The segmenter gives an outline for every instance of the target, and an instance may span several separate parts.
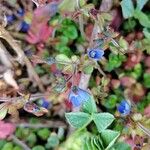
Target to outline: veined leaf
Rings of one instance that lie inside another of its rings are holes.
[[[1,105],[0,103],[0,120],[4,119],[8,111],[8,105],[6,103],[2,103]]]
[[[114,120],[114,116],[112,114],[108,113],[99,113],[97,114],[93,114],[93,120],[96,125],[97,128],[100,133],[108,127]]]
[[[104,144],[105,144],[106,147],[105,150],[108,150],[112,147],[119,136],[121,134],[117,131],[114,131],[110,130],[106,129],[108,130],[104,130],[101,134],[102,139]]]
[[[92,95],[90,99],[85,101],[84,103],[83,101],[83,105],[82,108],[85,113],[90,113],[91,114],[97,112],[97,110],[94,98],[93,99]]]
[[[86,113],[82,112],[69,112],[71,113],[66,113],[65,116],[70,125],[76,128],[81,128],[89,124],[91,121],[92,120],[90,115]]]

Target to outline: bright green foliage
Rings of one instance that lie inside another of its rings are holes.
[[[49,128],[42,128],[44,129],[40,129],[37,133],[37,134],[42,140],[46,140],[49,136],[50,132],[48,129]]]
[[[49,137],[47,141],[47,144],[44,146],[48,149],[53,148],[57,146],[58,146],[59,142],[59,140],[58,136],[54,133],[52,133]]]
[[[84,146],[83,144],[84,148],[82,149],[87,150],[103,150],[104,148],[102,141],[99,135],[98,136],[94,135],[90,135],[92,136],[86,136],[84,140]]]
[[[147,15],[143,12],[141,11],[144,6],[148,1],[149,0],[136,0],[137,6],[136,4],[136,8],[134,8],[132,0],[122,0],[121,5],[124,18],[128,18],[133,17],[138,20],[140,24],[144,27],[150,28],[150,20]]]
[[[37,141],[37,137],[36,137],[35,133],[31,133],[27,136],[26,140],[27,144],[32,147],[33,146],[34,146]]]
[[[58,52],[59,50],[59,53],[62,53],[70,57],[73,54],[72,51],[69,46],[70,43],[69,42],[78,38],[78,32],[76,24],[71,20],[69,19],[64,19],[61,23],[61,25],[59,29],[57,31],[58,36],[57,34],[57,36],[60,41],[55,47]]]
[[[110,95],[107,97],[108,98],[104,100],[103,104],[106,108],[111,109],[112,109],[116,107],[117,99],[118,101],[117,95]]]
[[[82,108],[83,112],[88,113],[90,114],[98,112],[97,111],[97,109],[94,98],[91,96],[91,99],[84,102]]]
[[[7,142],[3,147],[1,150],[13,150],[13,143],[11,142]]]
[[[89,114],[82,112],[69,112],[71,113],[66,113],[65,116],[70,125],[76,128],[82,128],[89,124],[91,121],[91,116]]]
[[[70,27],[65,26],[63,31],[63,35],[67,37],[72,40],[76,39],[78,36],[77,30],[75,26],[73,25],[68,26]]]
[[[93,71],[93,66],[86,66],[85,68],[84,66],[83,72],[86,74],[91,74]]]
[[[109,113],[100,113],[96,114],[93,114],[93,120],[96,125],[97,128],[100,133],[108,127],[114,120],[114,116]]]
[[[128,20],[124,21],[123,26],[124,30],[128,32],[134,31],[134,29],[137,24],[135,20],[136,19],[130,18]]]
[[[141,25],[144,27],[150,28],[150,20],[146,14],[141,11],[137,9],[136,9],[134,13],[134,18],[138,19]]]
[[[23,150],[20,146],[16,146],[12,149],[15,150]]]
[[[119,142],[114,145],[115,150],[131,150],[131,148],[127,143],[121,142]]]
[[[2,148],[6,143],[6,141],[4,140],[0,140],[0,147]]]
[[[101,135],[102,139],[105,146],[105,150],[109,150],[114,144],[118,137],[119,137],[120,133],[116,131],[108,130],[109,129],[105,130],[101,133]]]
[[[116,68],[120,67],[123,61],[125,61],[126,57],[123,55],[118,55],[120,54],[116,55],[112,53],[109,55],[109,59],[108,62],[105,67],[105,70],[110,72],[111,71]]]
[[[146,28],[144,28],[143,31],[145,37],[149,40],[150,40],[150,30],[149,30]]]
[[[146,88],[150,88],[150,74],[146,73],[145,72],[143,77],[144,79],[144,85]]]
[[[31,149],[34,150],[45,150],[45,148],[43,146],[39,145],[36,146]]]

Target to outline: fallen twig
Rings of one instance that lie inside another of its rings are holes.
[[[22,64],[25,63],[27,67],[27,72],[28,70],[29,77],[32,81],[33,78],[37,83],[41,91],[44,92],[45,90],[43,85],[39,77],[36,72],[35,72],[33,67],[31,63],[24,53],[20,46],[16,43],[12,36],[10,35],[8,31],[7,32],[3,26],[0,26],[0,37],[7,41],[15,51],[18,57],[16,59],[18,62]]]

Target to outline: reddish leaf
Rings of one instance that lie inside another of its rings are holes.
[[[143,51],[137,51],[137,52],[133,54],[129,54],[127,61],[124,63],[125,69],[131,69],[142,60],[143,57],[142,52]]]
[[[150,117],[150,105],[149,105],[145,108],[144,113],[145,115],[149,117]]]
[[[35,44],[39,42],[45,42],[48,38],[48,37],[52,35],[53,29],[53,28],[48,26],[47,24],[49,20],[51,17],[52,16],[56,13],[57,9],[57,3],[55,2],[51,2],[53,3],[50,3],[44,6],[40,7],[39,7],[34,11],[33,18],[30,29],[26,38],[27,41],[32,44]]]
[[[7,136],[11,135],[15,130],[15,126],[13,124],[9,123],[5,123],[4,121],[0,121],[0,139],[4,139],[8,137]]]
[[[144,61],[145,66],[150,67],[150,56],[149,56],[145,58]]]
[[[121,84],[125,87],[131,87],[134,83],[135,85],[136,81],[133,77],[125,76],[120,78]]]
[[[41,116],[45,114],[46,113],[48,113],[48,110],[42,107],[40,107],[33,103],[28,102],[28,104],[27,102],[24,106],[24,110],[37,116]]]

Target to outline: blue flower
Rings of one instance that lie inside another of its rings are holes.
[[[24,9],[20,9],[16,11],[18,12],[17,13],[19,17],[25,16],[24,15],[25,12]]]
[[[16,19],[14,15],[8,15],[6,16],[7,20],[8,24],[14,23],[12,22]]]
[[[89,99],[91,95],[87,92],[85,90],[78,88],[80,87],[75,86],[74,87],[73,86],[69,95],[69,99],[71,102],[73,106],[74,107],[78,107],[82,105],[83,103],[84,102],[88,100],[89,100]]]
[[[45,108],[48,109],[50,105],[50,102],[45,99],[46,98],[41,98],[39,102],[40,106]]]
[[[94,49],[90,49],[89,48],[88,53],[89,58],[96,60],[100,60],[103,56],[104,54],[104,50],[103,50],[99,48],[92,48]]]
[[[23,32],[27,32],[29,30],[30,26],[29,24],[24,21],[22,21],[20,25],[20,30]]]
[[[126,100],[122,100],[117,109],[118,109],[119,113],[123,116],[129,115],[131,110],[131,106],[130,105]]]

